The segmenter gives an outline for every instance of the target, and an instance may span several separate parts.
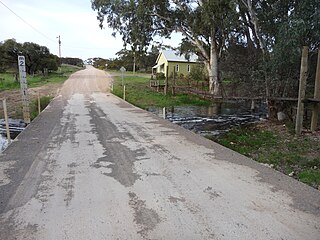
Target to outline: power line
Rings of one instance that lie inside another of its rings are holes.
[[[0,3],[12,13],[27,25],[39,34],[41,35],[45,38],[52,42],[56,42],[56,40],[54,40],[49,37],[45,34],[40,31],[16,13],[4,3],[0,0]],[[65,46],[70,49],[88,50],[101,50],[106,48],[94,48],[88,47],[76,46],[72,44],[66,44]]]
[[[46,35],[37,29],[21,17],[17,14],[5,4],[0,0],[0,3],[11,12],[22,21],[30,27],[35,31],[47,39],[53,42],[55,42],[54,40],[50,38]]]

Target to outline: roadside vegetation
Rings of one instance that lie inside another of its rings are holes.
[[[61,71],[60,69],[55,71],[50,72],[47,76],[40,74],[31,75],[27,75],[28,87],[30,88],[34,87],[38,87],[49,83],[62,83],[73,73],[81,69],[81,67],[69,65],[62,64],[61,67]],[[18,89],[20,88],[20,84],[19,79],[17,80],[16,81],[15,76],[16,72],[8,71],[4,73],[0,73],[0,91],[7,90],[13,90]]]
[[[31,121],[39,115],[38,103],[38,99],[36,99],[32,101],[30,105],[30,111]],[[52,96],[44,96],[40,98],[40,111],[43,111],[49,104],[53,98]]]
[[[187,95],[188,94],[177,94],[174,96],[170,93],[166,96],[163,95],[163,92],[155,92],[149,88],[149,79],[151,78],[136,76],[124,76],[124,83],[126,87],[126,100],[131,103],[141,108],[146,109],[151,106],[164,107],[183,105],[194,105],[199,106],[210,105],[210,102],[199,98],[199,97]],[[122,98],[123,96],[123,92],[122,77],[116,75],[113,87],[113,93],[118,96]]]
[[[81,69],[81,67],[69,65],[61,64],[61,72],[60,69],[51,72],[46,76],[41,75],[43,74],[27,75],[28,86],[29,90],[30,108],[31,119],[35,118],[38,114],[37,99],[39,93],[41,100],[41,108],[42,110],[46,107],[56,94],[58,90],[66,79],[73,73]],[[20,89],[20,83],[15,78],[14,72],[7,71],[6,73],[0,73],[0,98],[7,98],[7,106],[9,118],[20,119],[22,118],[22,107]],[[3,111],[0,111],[0,118],[3,118]]]

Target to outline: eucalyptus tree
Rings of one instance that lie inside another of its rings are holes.
[[[92,9],[98,12],[98,18],[101,28],[105,24],[114,29],[114,35],[119,32],[122,37],[124,44],[128,44],[132,45],[134,49],[138,48],[141,50],[147,47],[153,39],[156,34],[165,37],[169,37],[172,32],[179,32],[185,37],[185,41],[189,42],[195,48],[197,53],[204,63],[208,71],[209,79],[209,91],[216,95],[219,93],[219,57],[232,26],[235,10],[235,3],[231,0],[148,0],[92,0]]]
[[[265,72],[264,70],[266,85],[267,95],[269,95],[295,96],[298,85],[299,70],[301,49],[304,45],[309,47],[311,52],[320,46],[320,5],[318,0],[298,1],[300,0],[239,0],[240,9],[245,13],[242,19],[250,28],[256,47],[262,51]]]

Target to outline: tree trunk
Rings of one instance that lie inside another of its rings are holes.
[[[212,33],[211,40],[210,56],[210,60],[209,64],[207,61],[206,66],[208,71],[209,77],[209,92],[214,95],[217,96],[219,93],[220,88],[218,76],[218,52],[216,43],[214,35],[214,33]]]
[[[260,29],[256,13],[252,5],[252,0],[246,0],[248,1],[243,0],[242,1],[246,7],[247,7],[250,18],[250,20],[254,28],[253,27],[253,31],[258,40],[262,54],[264,65],[266,65],[266,57],[267,53],[266,46],[261,35]],[[267,101],[270,95],[269,83],[266,69],[265,68],[267,66],[264,66],[264,71],[265,85],[265,90]]]
[[[133,63],[133,74],[135,74],[136,70],[136,53],[134,50]]]

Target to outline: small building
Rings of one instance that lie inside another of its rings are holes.
[[[188,60],[184,55],[180,55],[171,50],[162,50],[159,55],[156,61],[156,65],[152,68],[152,74],[154,75],[157,73],[164,73],[165,77],[169,72],[169,76],[175,71],[177,75],[183,74],[184,75],[188,75],[193,67],[198,64],[199,64],[198,57],[194,54],[190,55],[190,57]],[[168,65],[168,73],[166,71]]]

